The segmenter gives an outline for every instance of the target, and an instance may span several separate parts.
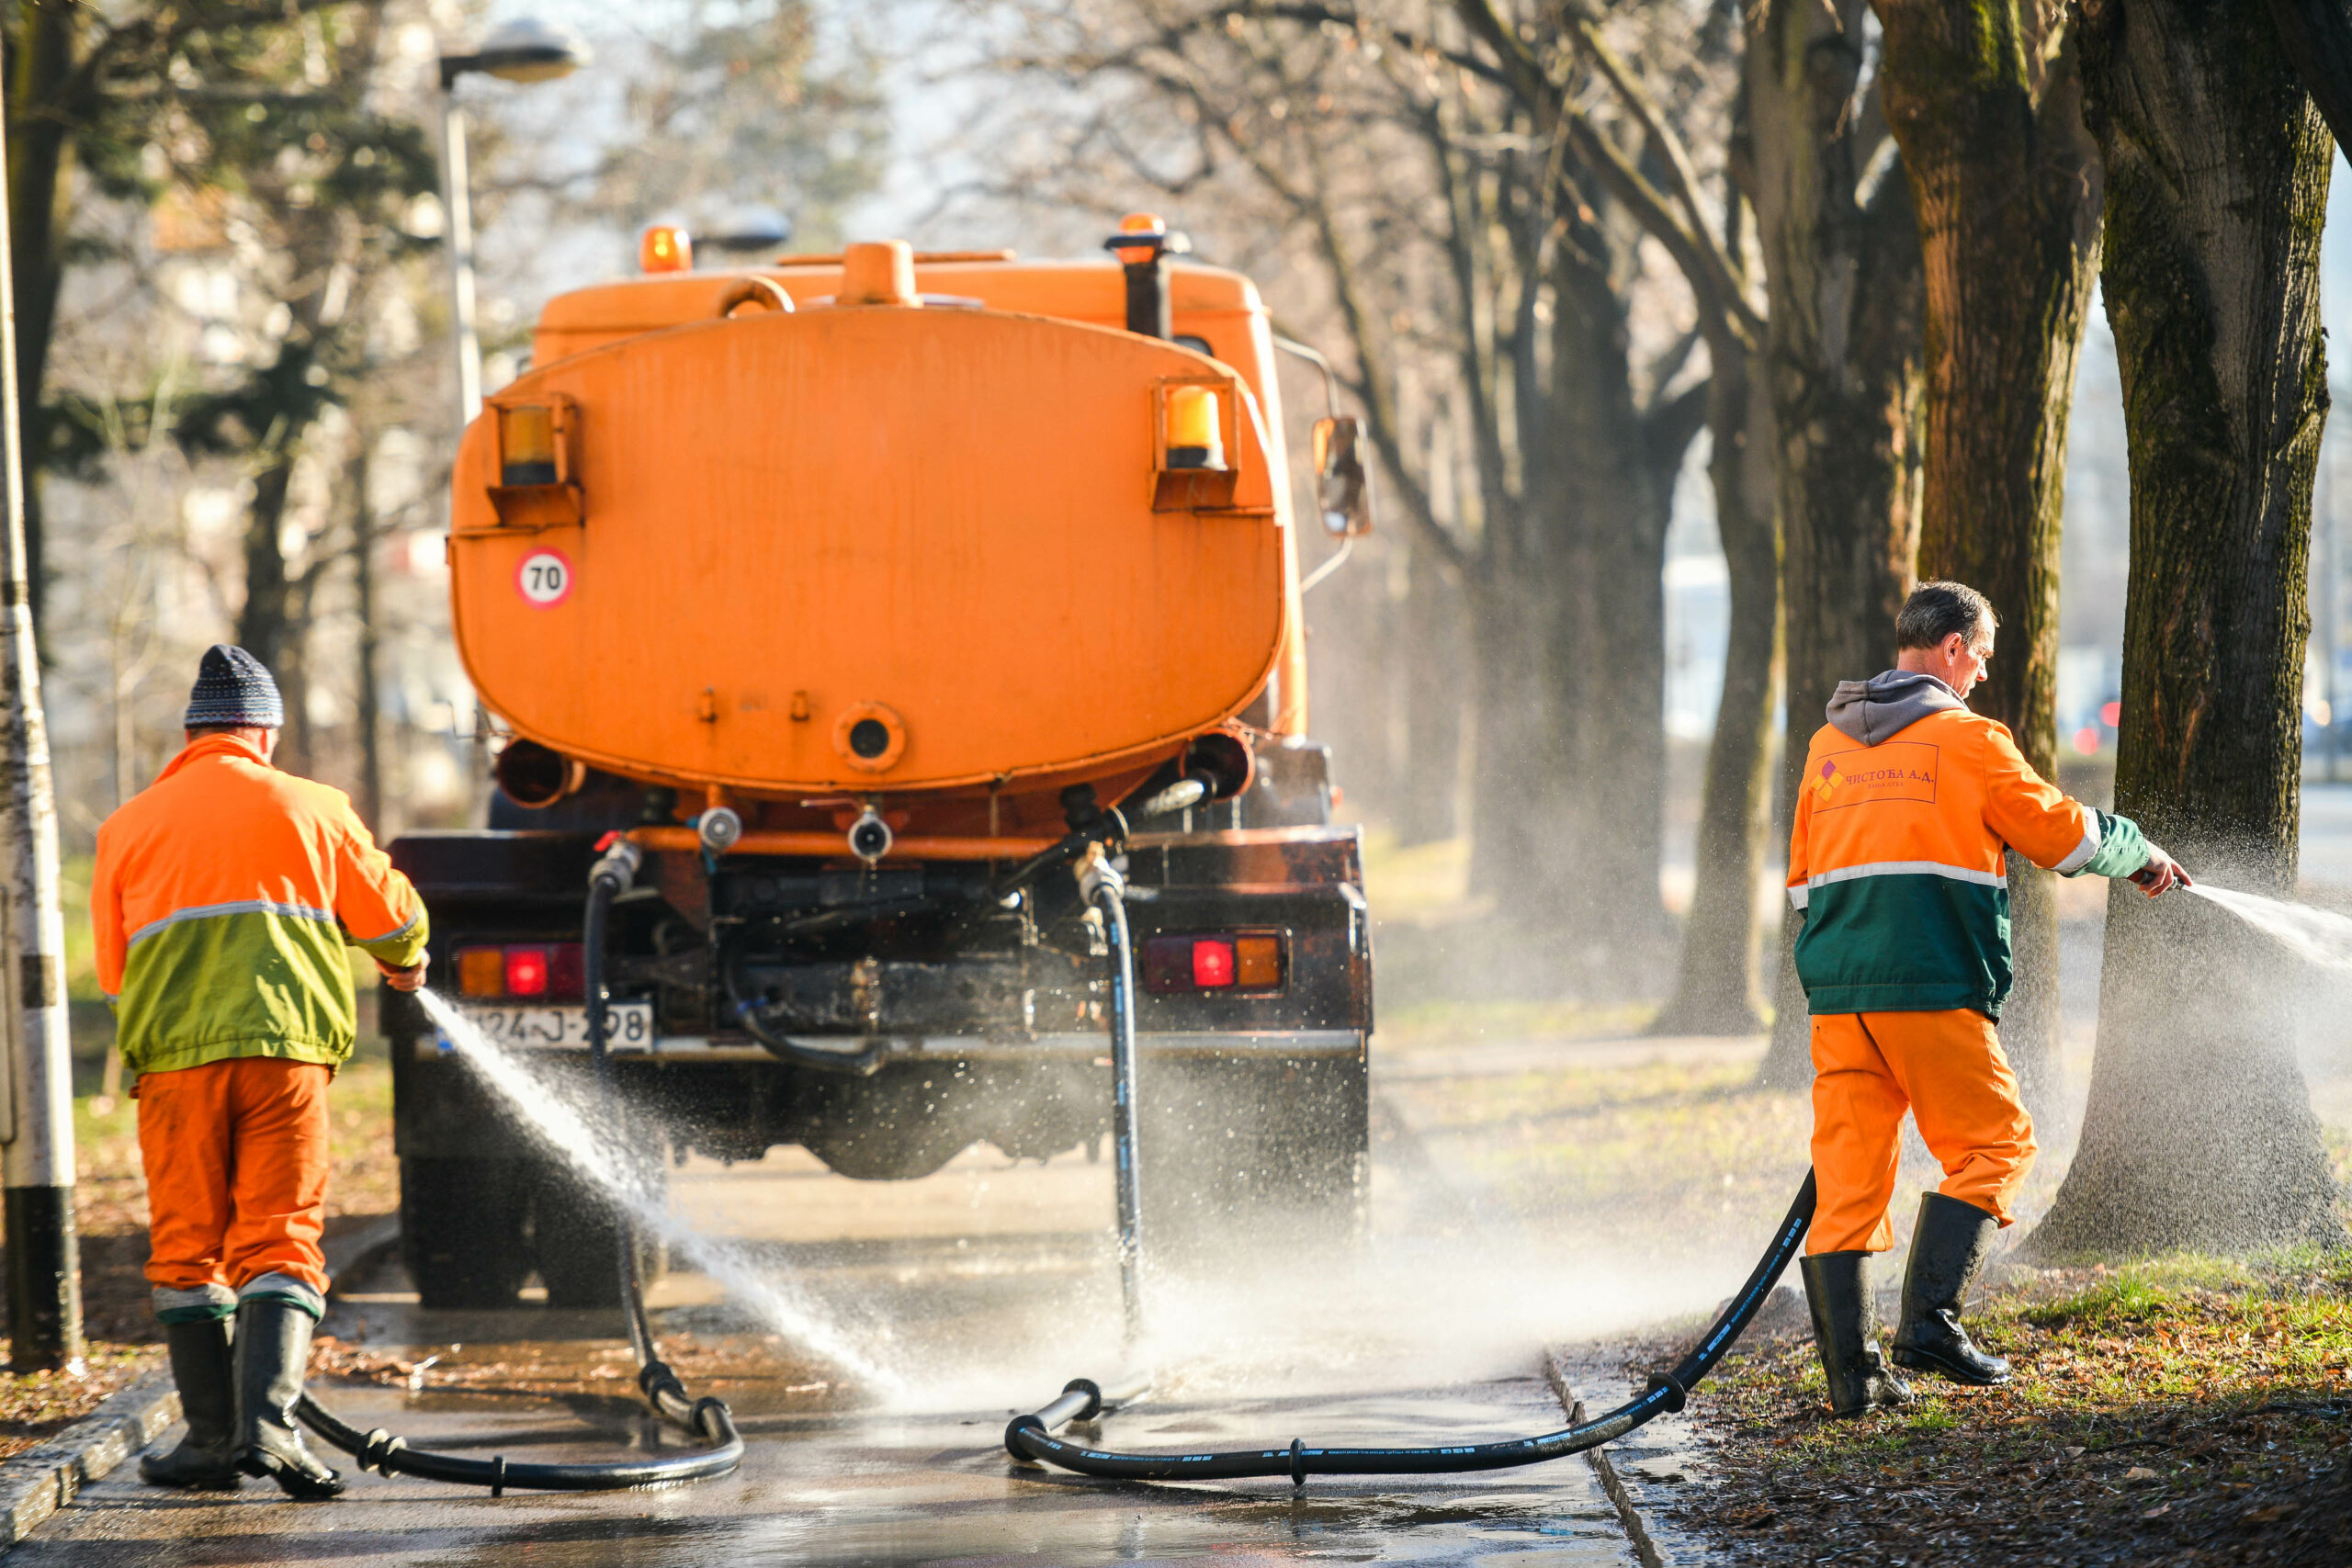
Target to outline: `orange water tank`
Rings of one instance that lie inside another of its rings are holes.
[[[796,271],[662,281],[701,309],[680,325],[651,321],[534,369],[500,392],[465,436],[455,466],[452,554],[456,633],[482,700],[523,736],[608,772],[756,799],[1006,789],[1128,773],[1243,711],[1295,644],[1289,512],[1271,390],[1219,356],[1101,325],[908,291],[904,252],[831,271],[821,291]],[[1201,464],[1202,418],[1213,417],[1217,468]]]

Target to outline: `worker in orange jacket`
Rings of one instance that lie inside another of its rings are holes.
[[[1894,1365],[1977,1385],[2007,1382],[2008,1363],[1976,1348],[1959,1321],[1964,1299],[1997,1230],[2013,1223],[2012,1206],[2036,1153],[2032,1126],[1994,1027],[2012,981],[2006,850],[2064,875],[2130,876],[2153,897],[2189,878],[2130,820],[2074,801],[2033,771],[2003,725],[1970,712],[1964,703],[1993,653],[1997,619],[1981,593],[1956,582],[1927,581],[1911,593],[1897,620],[1898,667],[1865,682],[1841,682],[1809,747],[1799,784],[1787,887],[1800,926],[1793,954],[1811,1013],[1817,1202],[1802,1270],[1833,1410],[1846,1416],[1910,1397],[1877,1346],[1870,1261],[1893,1245],[1888,1212],[1896,1175],[1900,1121],[1907,1108],[1946,1176],[1938,1191],[1922,1195],[1892,1353]]]
[[[221,645],[206,652],[185,718],[186,746],[151,785],[110,816],[99,830],[92,903],[99,981],[116,1009],[118,1045],[136,1077],[140,1140],[151,1209],[150,1280],[187,1427],[173,1452],[141,1459],[141,1475],[156,1485],[233,1489],[241,1473],[270,1477],[294,1497],[334,1496],[341,1478],[309,1451],[292,1420],[328,1282],[320,1247],[328,1163],[327,1083],[356,1043],[357,1010],[345,948],[361,948],[396,989],[414,990],[424,976],[427,917],[415,890],[376,847],[342,792],[277,771],[271,763],[284,707],[270,672],[242,649]]]

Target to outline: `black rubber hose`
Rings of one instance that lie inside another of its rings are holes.
[[[712,1396],[695,1400],[658,1352],[644,1305],[633,1228],[623,1215],[617,1228],[621,1290],[640,1390],[658,1415],[709,1446],[704,1450],[639,1461],[562,1463],[510,1462],[502,1456],[484,1461],[417,1450],[381,1428],[361,1433],[304,1393],[295,1413],[321,1438],[355,1457],[362,1469],[490,1488],[495,1496],[509,1489],[549,1491],[604,1491],[659,1487],[724,1476],[740,1467],[745,1448],[725,1403]],[[591,1050],[599,1083],[609,1099],[611,1093],[605,1010],[603,947],[609,906],[633,877],[633,860],[607,855],[593,874],[583,923],[583,966]]]
[[[1090,873],[1089,897],[1104,917],[1110,991],[1109,1026],[1113,1068],[1113,1142],[1124,1326],[1126,1344],[1132,1347],[1141,1331],[1142,1218],[1137,1149],[1136,1072],[1138,1054],[1132,937],[1125,903],[1123,879],[1110,865],[1098,863]]]
[[[1486,1471],[1544,1461],[1590,1450],[1635,1429],[1659,1415],[1683,1408],[1689,1392],[1710,1371],[1752,1320],[1803,1243],[1815,1203],[1815,1180],[1810,1171],[1773,1239],[1747,1281],[1704,1336],[1670,1372],[1655,1374],[1637,1398],[1593,1420],[1544,1436],[1492,1443],[1408,1448],[1311,1448],[1295,1438],[1286,1448],[1173,1454],[1121,1453],[1087,1448],[1054,1438],[1042,1412],[1014,1418],[1005,1433],[1006,1447],[1014,1456],[1093,1476],[1128,1480],[1170,1481],[1286,1476],[1301,1485],[1307,1474],[1418,1474]],[[1076,1383],[1046,1410],[1059,1415]]]

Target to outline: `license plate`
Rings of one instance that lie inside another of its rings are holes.
[[[515,1046],[586,1048],[588,1042],[587,1009],[583,1006],[561,1007],[468,1006],[464,1013],[493,1044]],[[652,1003],[641,1000],[612,1002],[605,1008],[608,1051],[648,1051],[654,1041]],[[444,1053],[454,1048],[445,1035],[437,1043]]]

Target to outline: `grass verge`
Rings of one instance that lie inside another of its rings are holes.
[[[1918,1378],[1912,1405],[1845,1422],[1830,1418],[1811,1338],[1800,1329],[1733,1354],[1691,1407],[1713,1450],[1716,1483],[1677,1513],[1679,1524],[1712,1538],[1730,1561],[1748,1562],[2030,1563],[2352,1562],[2352,1255],[2304,1252],[2245,1262],[2191,1257],[2043,1272],[2016,1270],[1970,1318],[1973,1333],[2016,1369],[2008,1387],[1979,1390]]]

